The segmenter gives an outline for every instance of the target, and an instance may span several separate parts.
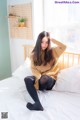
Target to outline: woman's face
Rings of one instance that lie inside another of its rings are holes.
[[[42,40],[41,45],[41,49],[44,50],[48,47],[48,37],[44,37]]]

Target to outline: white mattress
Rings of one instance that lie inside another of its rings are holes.
[[[24,81],[20,79],[15,77],[12,77],[5,80],[1,81],[0,82],[0,114],[3,112],[8,112],[8,119],[5,120],[80,120],[80,94],[76,93],[63,92],[51,91],[46,91],[44,92],[38,91],[38,94],[41,102],[44,108],[44,111],[31,111],[26,108],[26,104],[29,100],[29,102],[33,102],[31,98],[27,92],[25,86]],[[0,116],[1,118],[1,115]]]

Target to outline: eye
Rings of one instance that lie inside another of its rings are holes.
[[[45,43],[43,41],[40,43]]]

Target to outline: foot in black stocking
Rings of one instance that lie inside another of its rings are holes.
[[[33,110],[42,111],[44,110],[42,106],[39,102],[37,102],[33,104],[28,102],[26,106],[29,110]]]

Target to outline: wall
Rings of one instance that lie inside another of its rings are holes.
[[[11,65],[10,62],[11,64],[10,59],[10,50],[9,43],[8,28],[7,13],[7,4],[6,0],[0,0],[0,80],[6,78],[6,77],[10,77],[11,75]]]
[[[43,0],[37,1],[39,0],[7,0],[7,6],[10,5],[20,4],[27,3],[32,3],[32,27],[33,31],[32,29],[33,33],[33,38],[32,40],[20,39],[14,39],[10,38],[10,46],[11,56],[11,60],[12,72],[14,72],[22,63],[23,65],[24,59],[23,49],[22,45],[27,44],[31,45],[29,44],[34,44],[39,33],[40,32],[43,30],[43,11],[42,6]]]
[[[43,17],[44,19],[43,8],[43,1],[45,0],[32,0],[34,1],[33,4],[33,28],[34,40],[36,40],[39,33],[43,31],[44,29],[44,25],[43,24],[44,22]]]

